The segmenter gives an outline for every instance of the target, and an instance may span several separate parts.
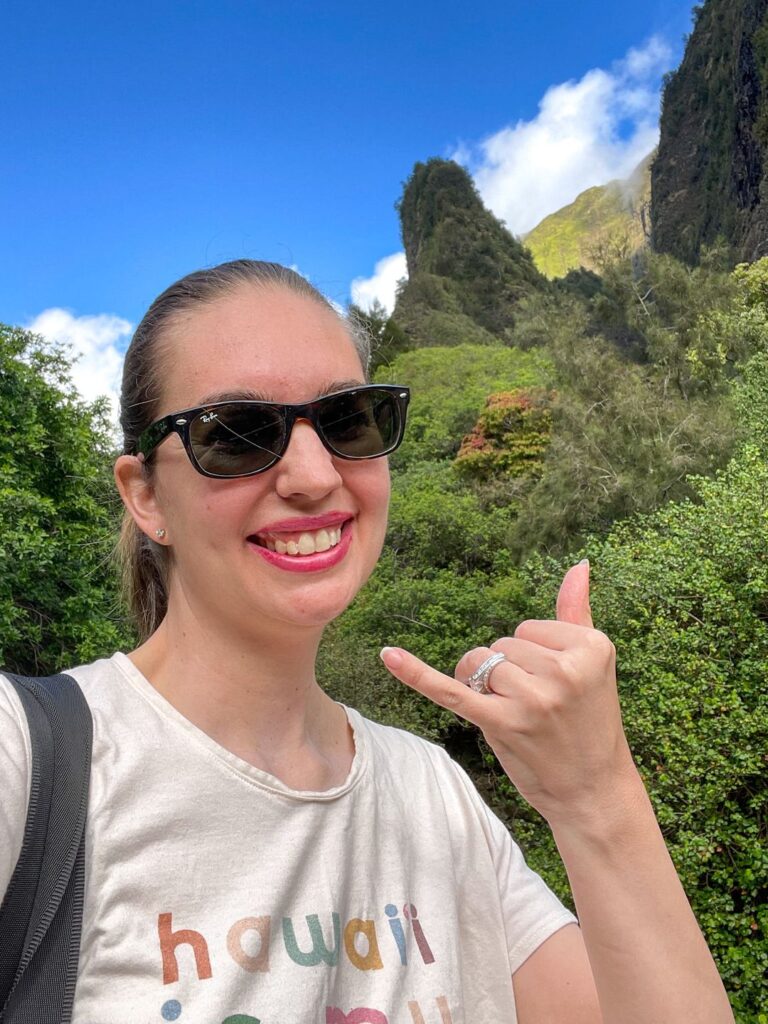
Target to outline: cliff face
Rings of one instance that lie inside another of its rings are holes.
[[[734,260],[753,260],[768,253],[768,183],[766,161],[768,150],[768,0],[707,0],[699,10],[680,68],[669,77],[664,91],[659,149],[652,168],[651,222],[653,248],[695,265],[699,260],[702,247],[724,239]]]
[[[438,159],[416,164],[398,205],[409,278],[398,298],[394,318],[416,345],[456,344],[463,342],[490,342],[505,335],[514,322],[514,307],[522,296],[548,285],[533,263],[531,255],[484,206],[468,173],[454,162]]]

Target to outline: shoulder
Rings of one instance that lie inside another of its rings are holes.
[[[96,660],[96,661],[65,670],[65,673],[75,679],[92,709],[97,708],[100,704],[110,701],[115,695],[113,691],[121,676],[121,666],[127,659],[123,653],[116,653],[110,657]]]
[[[462,770],[449,756],[443,748],[404,729],[379,723],[365,717],[351,708],[346,708],[348,716],[356,735],[362,733],[366,745],[371,751],[374,758],[386,757],[388,766],[401,766],[405,763],[412,767],[419,765],[428,770],[451,773],[457,771],[463,774]],[[392,758],[400,759],[393,762]]]
[[[0,672],[0,894],[4,893],[13,871],[21,849],[26,821],[32,774],[32,753],[30,732],[23,704],[15,687],[5,674]],[[66,674],[74,678],[82,691],[94,717],[109,717],[110,708],[114,709],[114,701],[120,699],[120,685],[108,685],[119,676],[118,664],[122,654],[116,656],[66,670]]]
[[[21,849],[27,812],[31,777],[31,749],[29,731],[23,706],[15,688],[4,674],[0,674],[0,837],[0,893],[4,893],[12,874]]]
[[[351,709],[346,709],[356,733],[362,733],[372,766],[379,782],[386,779],[403,792],[408,794],[408,799],[428,798],[456,825],[461,818],[466,826],[470,821],[480,825],[489,842],[495,843],[506,829],[483,800],[466,771],[440,746],[402,729],[374,722]]]
[[[0,672],[0,780],[4,806],[10,794],[23,793],[25,806],[28,799],[30,785],[32,753],[30,731],[24,706],[16,688],[6,674]],[[113,688],[101,685],[117,673],[114,657],[66,670],[65,673],[75,679],[92,709],[105,699]]]
[[[26,717],[21,700],[15,688],[5,674],[0,673],[0,754],[8,763],[20,768],[22,763],[28,764],[31,756],[29,732]],[[3,776],[4,783],[10,782],[9,773],[4,771]],[[15,774],[11,768],[10,775]]]

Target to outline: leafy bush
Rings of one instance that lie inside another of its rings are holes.
[[[129,643],[131,636],[119,609],[116,581],[109,559],[116,532],[117,500],[111,478],[113,447],[104,408],[98,404],[89,406],[73,397],[67,354],[23,330],[0,325],[0,664],[13,671],[38,675],[101,656]]]
[[[590,312],[568,299],[559,311],[549,307],[546,313],[548,352],[553,362],[558,396],[552,407],[553,427],[551,441],[545,456],[542,475],[524,503],[512,543],[519,558],[539,549],[560,554],[578,545],[589,532],[605,532],[613,522],[638,512],[650,511],[667,501],[693,496],[687,477],[693,473],[710,473],[724,465],[733,452],[741,431],[727,396],[705,394],[682,395],[654,365],[638,365],[621,357],[607,340],[595,334]]]
[[[397,556],[398,565],[423,572],[446,568],[462,574],[477,570],[490,571],[501,562],[508,565],[507,534],[514,521],[514,511],[507,508],[497,508],[489,512],[483,509],[475,493],[462,487],[450,463],[414,463],[412,467],[394,477],[386,548]]]
[[[603,542],[595,538],[585,549],[593,564],[593,613],[596,624],[616,643],[623,715],[628,738],[684,886],[718,964],[740,1023],[754,1022],[768,1001],[768,753],[768,694],[765,683],[768,660],[768,467],[758,449],[750,445],[713,480],[699,478],[694,484],[700,503],[669,504],[652,515],[616,525]],[[531,596],[529,615],[551,617],[555,593],[567,564],[536,557],[526,567]],[[557,883],[562,876],[548,831],[506,791],[506,798],[522,821],[518,830],[528,843],[532,861]]]
[[[550,441],[552,424],[551,395],[543,389],[518,390],[490,395],[486,401],[486,405],[472,431],[464,437],[454,464],[460,475],[467,479],[486,480],[492,477],[519,476],[529,474],[540,475],[543,455]]]
[[[375,376],[376,382],[394,381],[412,387],[412,397],[405,442],[392,458],[392,468],[401,469],[415,461],[431,461],[454,458],[463,436],[471,431],[490,393],[547,385],[551,374],[549,359],[539,351],[525,352],[505,347],[460,345],[449,348],[432,348],[413,350],[400,355],[385,369],[379,369]]]

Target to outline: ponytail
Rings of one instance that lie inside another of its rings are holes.
[[[130,513],[126,510],[123,516],[121,531],[117,547],[117,556],[121,574],[123,599],[130,610],[142,643],[148,639],[161,623],[166,613],[168,604],[169,549],[155,543],[138,528]]]

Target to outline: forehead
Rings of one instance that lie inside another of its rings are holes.
[[[325,391],[328,381],[364,382],[364,375],[360,359],[349,335],[339,318],[314,300],[281,287],[243,286],[211,302],[195,306],[177,316],[164,334],[162,404],[167,410],[194,406],[211,400],[211,395],[256,393],[267,399],[284,402],[305,402]]]

